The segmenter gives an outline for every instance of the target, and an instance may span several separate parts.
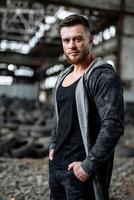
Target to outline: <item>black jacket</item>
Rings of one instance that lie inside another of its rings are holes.
[[[123,135],[124,129],[124,112],[123,91],[121,82],[120,78],[114,70],[112,66],[106,63],[99,59],[96,59],[87,69],[81,78],[76,88],[76,101],[78,117],[82,136],[85,149],[87,155],[85,159],[81,165],[84,170],[89,173],[93,180],[95,196],[97,200],[109,200],[108,192],[111,176],[113,164],[113,156],[115,147],[121,135]],[[55,107],[56,115],[55,128],[53,129],[51,142],[50,147],[54,149],[58,135],[57,131],[58,115],[57,103],[55,98]],[[57,88],[60,83],[69,72],[73,69],[73,65],[60,74],[59,78],[56,85],[55,92],[56,93]]]

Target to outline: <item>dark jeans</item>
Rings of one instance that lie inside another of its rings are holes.
[[[53,200],[95,200],[93,188],[92,181],[92,179],[90,178],[86,181],[84,183],[82,182],[77,178],[72,170],[71,171],[59,169],[56,169],[53,165],[51,161],[49,163],[49,179],[50,195],[50,199]]]

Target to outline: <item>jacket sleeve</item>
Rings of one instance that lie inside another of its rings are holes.
[[[52,124],[52,128],[50,141],[49,148],[50,150],[55,148],[57,135],[57,121],[55,104],[56,103],[55,100],[56,102],[55,98],[56,88],[57,81],[53,90],[54,104],[54,110]]]
[[[81,164],[82,168],[89,174],[90,174],[105,161],[106,161],[114,150],[115,147],[121,135],[123,135],[124,129],[124,108],[123,93],[122,84],[120,79],[118,75],[112,70],[105,69],[106,71],[98,74],[98,78],[97,78],[93,80],[92,89],[94,92],[94,98],[96,107],[101,121],[101,125],[99,133],[95,143],[93,147],[90,149],[89,154],[86,158]]]
[[[50,150],[55,148],[56,143],[58,135],[57,137],[57,123],[56,108],[56,88],[59,80],[62,75],[63,71],[63,69],[60,74],[58,76],[55,86],[53,90],[54,102],[54,112],[53,123],[52,121],[53,125],[51,133],[51,136],[49,148]]]
[[[56,132],[56,117],[54,114],[53,123],[53,127],[51,132],[51,136],[49,148],[50,150],[55,148],[57,135]]]

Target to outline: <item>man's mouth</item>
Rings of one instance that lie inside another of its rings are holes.
[[[77,55],[79,53],[75,51],[72,52],[69,52],[69,55]]]

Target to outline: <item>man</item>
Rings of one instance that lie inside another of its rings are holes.
[[[98,59],[94,59],[91,48],[93,39],[87,19],[85,17],[77,15],[71,15],[63,20],[60,24],[60,31],[64,52],[68,60],[72,65],[60,74],[55,87],[55,121],[52,133],[49,156],[49,165],[50,173],[49,182],[51,195],[51,199],[56,200],[108,200],[109,196],[108,191],[111,177],[113,162],[113,155],[115,147],[120,137],[123,133],[123,99],[121,81],[119,77],[111,65],[108,64],[99,58]]]

